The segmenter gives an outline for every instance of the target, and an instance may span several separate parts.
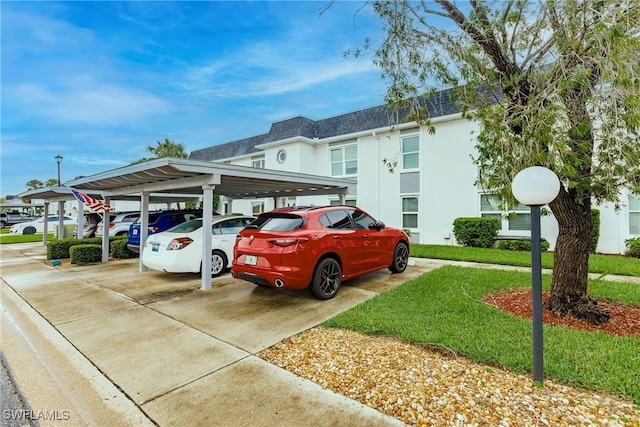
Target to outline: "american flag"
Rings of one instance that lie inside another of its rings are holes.
[[[85,194],[72,189],[72,192],[76,198],[78,200],[95,212],[108,212],[112,209],[110,206],[100,201]]]

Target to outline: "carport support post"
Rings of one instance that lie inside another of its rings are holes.
[[[143,191],[141,197],[141,208],[139,221],[140,225],[139,233],[140,231],[139,260],[139,272],[143,272],[147,271],[147,270],[142,261],[142,255],[141,257],[142,250],[146,242],[148,235],[149,209],[149,199],[150,193]]]
[[[48,226],[48,221],[45,221],[43,225],[44,226],[43,231],[43,244],[46,248],[47,245],[48,237],[48,231],[49,233]],[[49,214],[49,202],[45,202],[44,205],[44,209],[43,218],[47,219]]]
[[[102,248],[102,257],[101,262],[108,262],[109,252],[109,212],[103,211],[102,220],[103,225]],[[104,204],[110,205],[110,197],[105,195],[104,200]]]
[[[65,216],[64,209],[64,201],[59,201],[58,204],[58,239],[60,239],[64,238],[64,214]]]
[[[216,185],[203,185],[203,227],[202,225],[203,233],[202,263],[201,276],[201,290],[210,290],[212,287],[212,279],[211,275],[212,263],[211,255],[212,249],[212,240],[211,236],[212,230],[213,202],[213,193]]]
[[[84,205],[81,201],[77,200],[78,206],[78,212],[77,225],[78,231],[76,237],[77,239],[81,239],[84,238]]]

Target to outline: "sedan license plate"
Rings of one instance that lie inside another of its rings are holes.
[[[257,263],[257,256],[251,255],[246,255],[245,260],[245,264],[250,265],[256,265]]]

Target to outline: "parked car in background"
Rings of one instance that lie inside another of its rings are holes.
[[[187,209],[185,210],[171,210],[150,212],[148,219],[148,233],[149,235],[165,231],[177,225],[193,219],[202,217],[202,209]],[[127,234],[127,247],[132,251],[136,253],[140,253],[140,217],[131,226]]]
[[[315,298],[326,300],[335,296],[343,281],[383,268],[388,268],[394,273],[403,272],[406,268],[409,256],[409,238],[402,230],[388,227],[359,208],[350,206],[329,206],[305,208],[283,208],[260,214],[254,222],[239,233],[234,248],[232,267],[232,276],[259,285],[279,288],[302,289],[307,288]]]
[[[138,219],[140,215],[140,211],[130,211],[128,212],[121,212],[117,213],[115,217],[108,222],[109,232],[109,236],[119,236],[127,234],[131,225]],[[103,236],[103,229],[104,225],[103,221],[100,221],[97,226],[95,236]]]
[[[0,214],[0,228],[4,228],[15,224],[23,222],[36,220],[39,216],[35,216],[22,212],[4,212]]]
[[[202,217],[178,225],[166,231],[151,235],[147,240],[141,254],[142,263],[149,269],[173,273],[200,272],[202,267],[202,254],[203,240]],[[238,233],[256,218],[251,216],[213,216],[212,231],[211,273],[212,277],[217,277],[224,273],[231,265],[233,257],[233,248]]]
[[[10,232],[12,234],[27,234],[44,233],[44,217],[40,217],[32,221],[29,221],[16,224],[11,227]],[[53,215],[48,217],[48,231],[53,232],[54,228],[59,222],[59,216]],[[71,225],[77,223],[77,218],[64,215],[63,220],[64,225]]]
[[[102,220],[104,214],[93,212],[88,213],[84,213],[83,217],[84,217],[83,235],[82,237],[86,238],[95,237],[98,225]],[[114,219],[117,213],[107,213],[109,216],[109,220]],[[76,237],[78,233],[78,229],[77,224],[74,230],[74,237]]]

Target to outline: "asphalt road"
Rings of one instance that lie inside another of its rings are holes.
[[[1,387],[0,398],[0,406],[2,409],[2,427],[9,427],[39,426],[36,414],[33,412],[24,398],[21,394],[19,389],[13,378],[10,367],[4,357],[4,353],[0,353],[0,383]]]

